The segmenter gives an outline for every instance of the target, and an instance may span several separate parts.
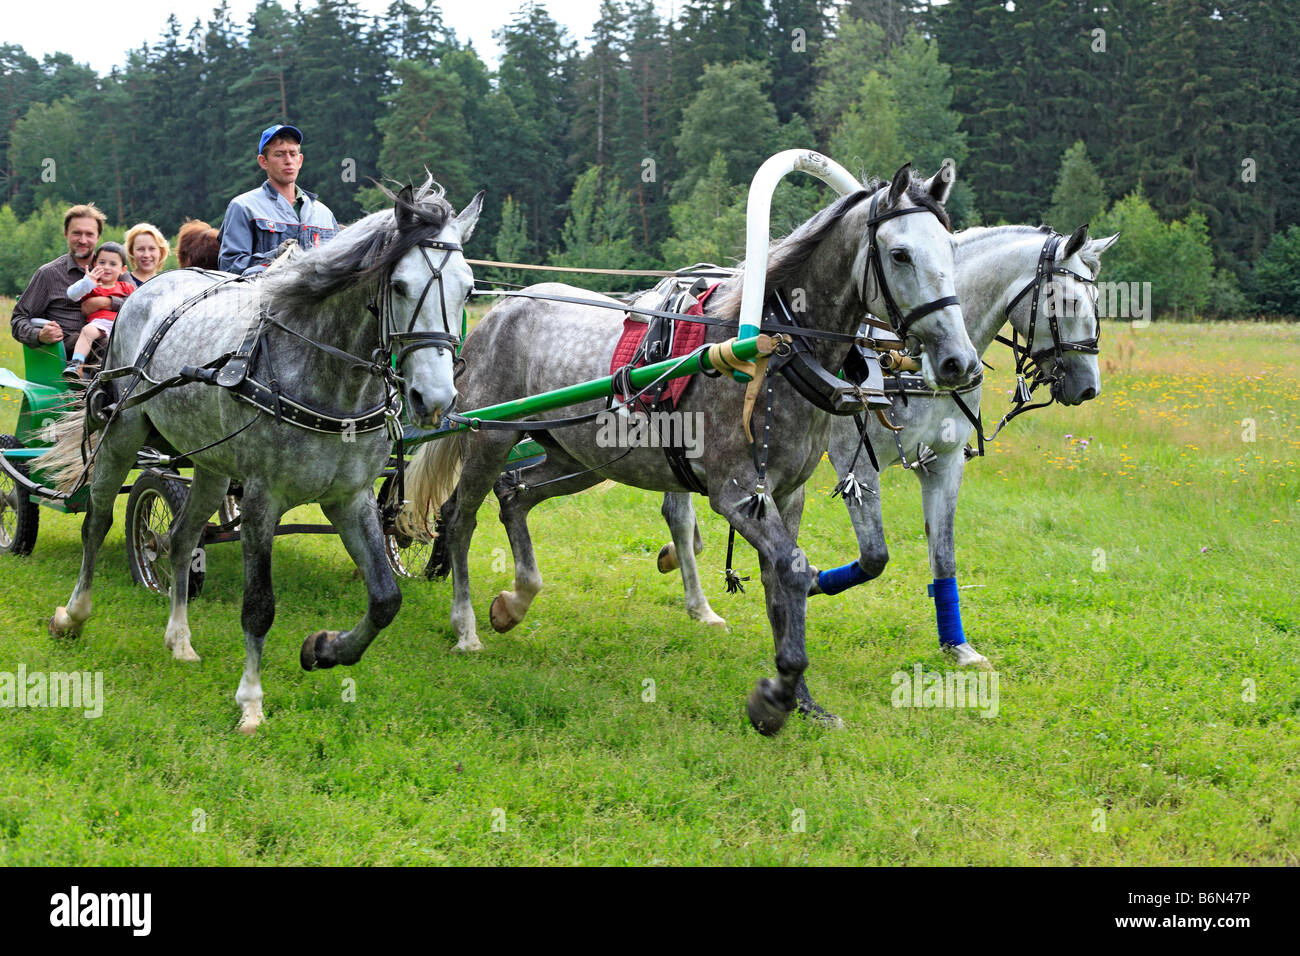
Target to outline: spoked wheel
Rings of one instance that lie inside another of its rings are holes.
[[[35,545],[39,526],[39,505],[31,499],[30,493],[7,472],[0,470],[0,552],[20,556],[30,554]],[[11,435],[0,435],[0,449],[23,448],[24,444]],[[14,467],[25,475],[26,468],[14,462]]]
[[[433,541],[407,535],[390,528],[385,528],[385,551],[391,568],[398,577],[415,578],[424,576],[424,571],[432,555]],[[389,495],[395,492],[395,479],[391,477],[385,479],[380,488],[377,499],[381,512],[385,508]]]
[[[189,489],[184,482],[174,475],[151,469],[143,472],[132,488],[126,507],[126,543],[128,562],[133,579],[138,583],[158,593],[169,595],[172,582],[171,549],[171,528],[187,497]],[[201,592],[205,574],[201,556],[196,555],[190,563],[188,597],[192,599]]]

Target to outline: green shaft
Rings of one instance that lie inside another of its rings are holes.
[[[484,421],[508,421],[547,411],[610,397],[613,392],[612,375],[547,392],[463,413],[466,418]],[[708,358],[708,353],[706,349],[688,359],[674,358],[632,370],[630,377],[632,387],[637,390],[664,376],[671,379],[692,375],[713,367]],[[759,355],[759,337],[755,336],[733,342],[733,351],[738,360],[751,361]],[[417,443],[446,437],[471,428],[470,424],[460,424],[449,428],[419,433],[407,439],[408,443]]]

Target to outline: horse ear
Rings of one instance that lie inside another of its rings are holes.
[[[892,180],[886,204],[890,206],[896,205],[905,193],[911,181],[911,164],[906,162],[897,172]]]
[[[480,190],[466,207],[455,217],[455,221],[458,226],[462,243],[467,242],[471,236],[481,213],[485,194],[485,190]]]
[[[925,189],[934,200],[941,205],[945,204],[951,193],[956,178],[955,167],[949,160],[945,160],[938,172],[925,183]]]
[[[1088,239],[1088,234],[1089,224],[1085,223],[1076,229],[1070,236],[1064,246],[1059,258],[1063,261],[1069,259],[1083,248]]]
[[[1090,239],[1085,245],[1081,252],[1081,257],[1083,261],[1095,275],[1099,271],[1101,254],[1117,241],[1120,236],[1119,232],[1101,239]]]
[[[404,232],[414,227],[417,222],[414,210],[413,190],[412,186],[408,184],[401,189],[397,196],[394,204],[396,223],[399,232]]]

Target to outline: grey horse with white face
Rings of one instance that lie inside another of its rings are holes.
[[[952,240],[942,206],[951,186],[951,175],[915,181],[906,166],[888,183],[873,182],[827,207],[772,249],[766,277],[767,290],[800,289],[806,294],[806,327],[830,334],[811,340],[811,351],[825,369],[842,365],[865,311],[907,313],[901,324],[927,357],[932,386],[952,388],[965,384],[979,371],[979,360],[965,329],[953,286]],[[792,710],[807,662],[804,641],[805,600],[815,580],[795,542],[803,487],[824,453],[833,416],[804,400],[783,378],[767,378],[771,394],[770,439],[760,454],[763,411],[755,406],[753,441],[745,425],[745,389],[728,378],[697,377],[686,387],[676,410],[702,420],[702,455],[689,463],[695,478],[707,488],[709,503],[758,550],[779,678],[761,681],[748,700],[749,719],[762,733],[777,733]],[[489,618],[498,631],[519,623],[542,586],[525,517],[539,500],[580,490],[606,479],[656,491],[681,490],[682,483],[658,448],[611,449],[596,424],[548,428],[545,417],[526,430],[547,450],[547,468],[561,478],[546,487],[513,487],[500,474],[519,433],[485,429],[428,445],[413,460],[409,486],[416,521],[442,506],[437,570],[453,573],[454,592],[451,621],[459,650],[481,650],[470,598],[467,555],[480,503],[495,484],[515,561],[514,587],[494,600]],[[531,287],[539,299],[515,298],[495,308],[468,337],[461,355],[468,365],[460,383],[462,406],[479,407],[601,377],[608,372],[623,323],[618,311],[544,298],[593,296],[561,284]],[[708,299],[704,316],[729,323],[708,328],[706,342],[721,342],[735,334],[742,280],[737,277]],[[598,404],[566,410],[565,416],[600,413]]]
[[[173,575],[166,645],[178,659],[196,661],[187,618],[188,568],[206,521],[217,510],[233,478],[242,482],[241,536],[245,573],[242,621],[247,659],[236,697],[241,709],[240,731],[252,733],[263,720],[260,658],[275,609],[271,578],[271,549],[276,526],[287,509],[318,501],[365,578],[369,601],[365,617],[348,631],[317,631],[302,646],[302,663],[308,669],[355,663],[400,608],[401,596],[388,563],[373,489],[390,456],[402,395],[416,425],[435,427],[455,402],[454,362],[462,309],[474,281],[460,246],[472,233],[482,206],[481,192],[458,217],[431,179],[394,197],[394,208],[371,215],[341,231],[331,243],[298,254],[251,281],[194,269],[163,274],[130,296],[116,321],[104,369],[137,368],[140,374],[112,379],[118,410],[96,437],[80,573],[67,605],[57,609],[49,625],[52,635],[79,635],[91,612],[91,585],[97,552],[111,523],[114,500],[142,445],[168,444],[194,463],[194,476],[186,502],[166,535]],[[80,456],[83,415],[79,408],[65,417],[50,461],[65,460],[64,486],[86,479]],[[225,375],[240,379],[236,389],[210,383]],[[146,395],[152,384],[170,381],[173,386]],[[246,376],[233,374],[243,356]]]
[[[1029,225],[967,229],[955,235],[956,284],[971,341],[982,356],[1009,321],[1017,342],[1028,342],[1054,399],[1072,407],[1096,397],[1102,389],[1096,351],[1098,324],[1094,289],[1102,254],[1119,236],[1090,239],[1085,225],[1066,238]],[[979,410],[982,394],[979,382],[953,393],[934,393],[926,387],[905,386],[906,400],[896,399],[889,414],[898,435],[875,418],[866,418],[866,435],[880,468],[903,463],[920,481],[941,647],[961,665],[988,667],[988,660],[965,639],[957,596],[954,528],[957,499],[975,427],[962,410]],[[863,436],[853,418],[837,418],[830,431],[829,457],[843,483],[852,475],[857,491],[843,496],[861,551],[855,563],[820,573],[813,593],[837,593],[880,576],[889,560],[881,508],[879,472],[864,449]],[[680,566],[689,616],[711,625],[725,625],[703,593],[695,557],[703,548],[689,493],[669,493],[664,497],[663,512],[674,540],[660,551],[659,569],[666,573]],[[1034,286],[1040,291],[1035,312]],[[800,702],[811,708],[811,697]]]

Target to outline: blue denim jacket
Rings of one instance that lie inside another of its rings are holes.
[[[220,249],[218,266],[220,270],[246,275],[256,274],[266,268],[281,243],[288,239],[295,239],[302,248],[310,248],[330,240],[339,229],[333,213],[312,193],[302,190],[301,218],[295,214],[293,207],[265,180],[260,187],[235,197],[228,205],[219,234]]]

